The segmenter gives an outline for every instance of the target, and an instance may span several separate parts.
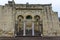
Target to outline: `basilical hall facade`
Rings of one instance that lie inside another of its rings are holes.
[[[58,13],[53,11],[52,8],[51,4],[28,4],[30,3],[22,4],[17,4],[13,1],[8,1],[8,4],[2,5],[0,5],[0,37],[4,36],[2,37],[6,36],[9,37],[22,36],[60,36],[60,29],[59,24]]]

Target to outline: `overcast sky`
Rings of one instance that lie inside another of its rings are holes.
[[[52,6],[53,10],[58,12],[58,16],[60,17],[60,0],[14,0],[16,4],[17,3],[22,3],[26,4],[24,3],[29,2],[29,4],[52,4]],[[0,0],[0,5],[4,5],[4,4],[9,2],[7,1],[12,1],[10,0]]]

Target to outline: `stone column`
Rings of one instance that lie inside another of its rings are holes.
[[[32,36],[34,36],[34,22],[32,22]]]
[[[26,27],[25,29],[26,25],[24,20],[23,32],[23,36],[27,35],[26,34],[26,29],[25,31]]]
[[[19,27],[20,25],[18,21],[18,23],[18,33],[19,31]]]

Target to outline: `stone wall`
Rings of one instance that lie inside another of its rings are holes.
[[[0,6],[0,36],[14,36],[15,29],[14,31],[15,27],[15,21],[17,21],[17,17],[20,15],[21,15],[25,18],[23,19],[26,20],[26,16],[29,15],[33,16],[32,17],[32,21],[34,21],[34,17],[35,15],[39,15],[40,16],[40,20],[43,21],[43,32],[42,36],[60,36],[60,31],[58,30],[60,30],[59,26],[58,15],[57,13],[52,11],[52,9],[51,4],[43,4],[45,5],[41,4],[40,5],[38,4],[15,4],[14,7],[8,4],[4,5],[6,6]]]
[[[1,7],[0,5],[1,10],[0,8],[0,15],[1,13],[0,18],[0,32],[1,30],[0,34],[1,32],[0,36],[13,36],[14,30],[12,17],[12,8],[8,6],[3,6]]]

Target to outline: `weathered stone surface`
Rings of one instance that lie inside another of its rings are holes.
[[[40,21],[42,22],[40,22],[42,26],[43,24],[42,28],[43,26],[43,32],[42,36],[60,36],[60,29],[59,25],[60,23],[58,19],[58,13],[57,12],[53,12],[51,6],[51,4],[27,4],[29,5],[25,4],[16,4],[12,6],[12,4],[6,4],[5,6],[1,5],[0,6],[0,36],[14,36],[16,34],[14,34],[16,30],[15,29],[16,20],[17,21],[19,20],[17,19],[19,15],[22,15],[24,19],[21,20],[23,21],[29,21],[27,20],[26,17],[27,16],[29,15],[33,17],[32,18],[31,20],[28,20],[32,22],[33,21],[35,21],[34,16],[38,15],[40,18],[39,22]],[[38,27],[36,25],[35,29],[38,30]],[[29,26],[32,24],[28,25],[30,23],[27,23],[28,27]],[[21,28],[23,25],[22,23],[22,25]],[[17,28],[18,28],[18,27],[17,26]]]

